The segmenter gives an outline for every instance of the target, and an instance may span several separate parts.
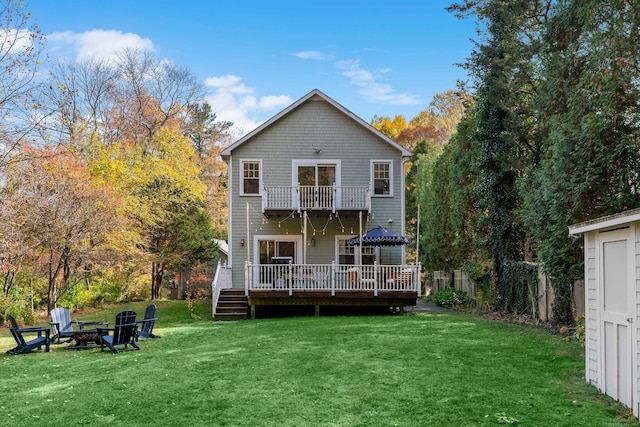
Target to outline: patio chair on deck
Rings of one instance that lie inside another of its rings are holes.
[[[103,335],[101,343],[101,351],[103,351],[106,345],[112,352],[117,353],[120,351],[117,347],[122,346],[124,351],[129,350],[139,350],[139,347],[135,341],[136,339],[137,326],[136,319],[136,313],[130,310],[127,310],[117,313],[114,328],[97,328],[98,334],[109,333],[107,332],[112,331],[114,335]],[[133,348],[128,348],[129,345]]]
[[[143,319],[135,322],[139,325],[136,335],[136,342],[140,338],[160,338],[160,336],[154,334],[153,331],[154,326],[157,319],[155,316],[156,308],[157,308],[154,303],[146,308],[145,314]]]
[[[8,318],[11,324],[10,330],[16,342],[17,346],[14,348],[5,352],[12,355],[26,353],[36,349],[40,349],[44,344],[45,348],[45,352],[49,352],[49,343],[50,329],[43,327],[27,327],[21,328],[14,317],[10,314],[8,314]],[[22,334],[36,333],[37,337],[27,341]]]

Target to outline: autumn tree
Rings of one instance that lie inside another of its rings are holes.
[[[113,129],[119,132],[111,137],[115,140],[150,141],[161,128],[177,126],[184,134],[188,134],[189,115],[184,113],[188,106],[195,104],[204,96],[204,87],[188,69],[159,58],[151,53],[135,49],[124,49],[118,56],[115,66],[118,72],[118,83],[114,108],[111,112]]]
[[[201,170],[200,178],[207,187],[205,201],[216,236],[224,239],[227,235],[228,190],[227,171],[227,164],[221,158],[220,153],[231,142],[230,130],[232,123],[228,121],[219,121],[215,112],[213,112],[210,105],[206,103],[191,105],[189,109],[190,117],[189,127],[191,140],[195,150]]]
[[[113,185],[124,202],[124,215],[133,221],[130,237],[132,242],[144,250],[143,258],[151,264],[151,297],[157,300],[167,268],[182,268],[190,262],[207,261],[215,251],[215,244],[212,239],[211,223],[204,207],[205,186],[199,178],[200,172],[194,147],[189,139],[178,130],[161,128],[144,146],[132,143],[103,147],[95,152],[90,164],[91,172],[100,179]],[[185,247],[197,248],[192,252],[185,251]],[[192,243],[200,238],[199,243]]]
[[[40,265],[44,266],[48,284],[47,307],[50,311],[62,296],[77,283],[76,278],[98,261],[100,251],[107,250],[104,244],[109,233],[118,227],[116,208],[119,202],[110,186],[93,181],[84,163],[72,155],[60,149],[54,151],[30,148],[25,155],[29,160],[14,163],[7,169],[5,185],[1,188],[4,208],[12,214],[2,219],[15,231],[12,235],[15,241],[13,248],[22,253],[37,257]]]
[[[372,126],[392,139],[395,139],[403,130],[407,128],[407,123],[405,118],[401,115],[397,115],[392,119],[389,117],[375,115],[370,123]]]
[[[28,139],[31,133],[43,117],[41,110],[42,104],[39,98],[40,87],[37,76],[43,50],[44,38],[25,4],[16,0],[7,0],[0,4],[0,169],[9,162],[22,159],[17,155],[23,152],[19,149]]]
[[[83,62],[76,62],[60,61],[51,68],[46,94],[46,104],[52,113],[45,122],[46,126],[42,126],[43,132],[43,140],[56,141],[79,153],[83,152],[89,145],[97,143],[109,143],[113,135],[118,133],[109,127],[111,112],[115,109],[116,91],[118,84],[118,70],[115,63],[109,60],[96,58],[92,60]]]

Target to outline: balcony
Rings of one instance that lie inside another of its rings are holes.
[[[274,213],[295,211],[300,212],[305,211],[350,212],[370,212],[371,206],[371,195],[370,186],[288,186],[264,187],[262,194],[262,213]]]

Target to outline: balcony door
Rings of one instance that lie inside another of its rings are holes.
[[[335,162],[294,161],[294,186],[299,186],[300,209],[321,209],[330,210],[334,209],[335,200],[334,187],[339,185],[339,164]]]

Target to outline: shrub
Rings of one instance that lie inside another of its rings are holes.
[[[437,291],[433,298],[434,303],[439,306],[448,308],[455,307],[459,307],[464,305],[468,302],[468,297],[466,292],[449,287]]]

